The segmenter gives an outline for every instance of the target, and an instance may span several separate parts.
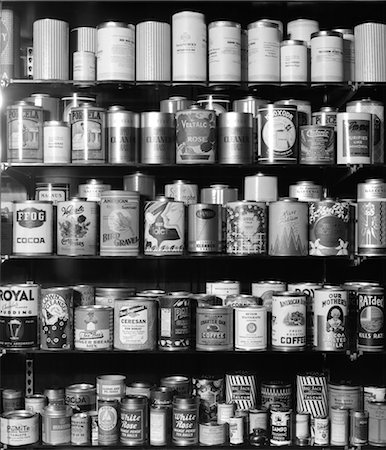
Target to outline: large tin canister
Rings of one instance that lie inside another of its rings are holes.
[[[357,346],[358,350],[367,351],[382,351],[385,347],[385,300],[384,289],[381,287],[363,287],[358,290],[357,321]]]
[[[188,251],[195,253],[218,253],[222,251],[223,242],[222,241],[222,228],[223,224],[222,217],[223,210],[221,205],[215,204],[196,203],[188,205]]]
[[[386,184],[383,179],[368,179],[362,183],[358,183],[357,190],[357,230],[356,234],[357,242],[357,251],[359,255],[364,256],[386,255]]]
[[[50,404],[44,408],[42,414],[42,440],[43,444],[58,445],[69,444],[71,440],[71,417],[73,413],[72,408],[68,405],[50,405]]]
[[[148,400],[146,396],[141,396],[127,395],[121,400],[120,417],[120,441],[123,445],[134,446],[147,445],[149,432],[149,411]]]
[[[165,196],[173,199],[177,201],[182,201],[186,205],[198,203],[198,187],[197,185],[185,180],[174,180],[172,184],[165,184]]]
[[[333,127],[329,126],[315,125],[305,125],[300,127],[300,151],[299,160],[300,164],[330,165],[335,163],[335,133]]]
[[[275,202],[271,202],[269,206],[269,219],[268,254],[272,256],[304,256],[308,255],[308,204],[305,202],[301,202],[294,198],[289,197],[287,198],[281,198]]]
[[[283,381],[273,380],[275,381],[263,382],[261,384],[261,407],[268,410],[272,407],[281,407],[292,408],[292,388],[291,384]]]
[[[136,256],[139,252],[139,194],[136,192],[114,190],[110,191],[105,191],[101,194],[100,213],[100,256]]]
[[[250,164],[254,161],[253,130],[253,117],[251,113],[235,112],[224,112],[218,116],[218,162],[221,164]]]
[[[372,116],[370,113],[358,112],[342,112],[337,114],[337,164],[370,164],[373,146],[372,135]]]
[[[291,197],[298,198],[299,201],[310,202],[318,202],[322,200],[323,190],[322,186],[314,183],[313,181],[307,181],[297,181],[296,184],[289,186],[289,196]]]
[[[108,108],[107,113],[107,159],[109,163],[116,164],[130,164],[137,163],[139,159],[140,129],[140,117],[138,113],[132,112],[127,110],[121,106],[115,105]]]
[[[252,201],[235,202],[227,203],[226,208],[227,219],[226,238],[226,250],[228,254],[244,255],[251,254],[265,254],[267,249],[267,207],[265,203],[260,203]]]
[[[5,413],[0,417],[0,442],[6,446],[17,447],[29,445],[37,443],[39,440],[39,414],[29,411],[21,409],[22,410],[16,410]]]
[[[257,174],[244,177],[244,199],[253,201],[262,202],[268,202],[277,201],[278,197],[278,177],[266,175],[262,173],[257,173]]]
[[[98,400],[98,417],[97,421],[98,425],[98,445],[110,445],[119,443],[120,425],[120,401],[117,399],[100,397]]]
[[[40,201],[51,201],[55,206],[58,201],[65,201],[69,199],[69,192],[70,188],[69,184],[65,183],[49,183],[42,182],[35,184],[35,200]]]
[[[13,215],[13,254],[27,254],[31,255],[40,254],[51,254],[53,251],[53,204],[49,201],[41,201],[27,200],[23,202],[14,202]]]
[[[153,200],[155,197],[155,177],[144,173],[139,172],[135,172],[135,173],[123,176],[123,180],[124,190],[129,191],[134,191],[139,193],[142,199],[149,200]]]
[[[96,388],[94,385],[87,383],[79,383],[70,385],[65,388],[65,403],[73,408],[74,411],[84,412],[87,411],[93,411],[96,407]]]
[[[91,305],[87,306],[79,306],[75,308],[74,315],[74,349],[84,351],[109,350],[112,348],[113,340],[113,308],[101,305]]]
[[[167,113],[153,111],[149,112],[141,112],[141,155],[140,162],[146,164],[173,164],[176,160],[176,132],[175,117],[173,113]]]
[[[72,289],[68,287],[52,287],[48,288],[42,288],[41,295],[40,318],[41,316],[40,345],[41,349],[48,350],[67,350],[72,348],[73,344],[73,296]]]
[[[78,184],[78,196],[87,200],[87,201],[91,201],[100,202],[102,193],[105,191],[111,190],[111,185],[103,183],[101,180],[93,178],[94,179],[87,179],[85,184]]]
[[[198,444],[199,436],[199,398],[194,396],[181,396],[179,395],[174,397],[172,409],[172,443],[176,446],[194,446]]]
[[[192,105],[190,109],[176,112],[176,160],[177,164],[213,164],[216,160],[217,147],[216,130],[216,113],[212,110],[203,109],[196,105]]]
[[[257,305],[241,305],[234,308],[234,342],[235,350],[248,351],[261,351],[267,349],[267,311],[266,307]]]
[[[114,307],[114,348],[122,350],[127,350],[131,351],[140,350],[155,350],[157,345],[157,301],[139,297],[132,297],[124,299],[116,299]]]
[[[321,31],[318,31],[311,34],[311,82],[344,82],[343,50],[343,36],[341,33],[334,31],[325,30]]]
[[[257,383],[256,374],[252,372],[237,371],[230,373],[226,373],[225,378],[226,400],[227,403],[235,403],[237,409],[246,410],[256,407],[257,401]]]
[[[386,401],[381,402],[370,402],[368,406],[369,418],[369,431],[368,438],[369,444],[374,446],[381,447],[386,445]]]
[[[258,119],[258,162],[272,164],[295,164],[298,160],[298,120],[297,107],[288,105],[272,104],[259,108]]]
[[[104,109],[95,106],[89,103],[85,103],[78,107],[71,108],[70,113],[72,152],[72,162],[85,163],[104,163],[106,159],[106,145],[105,141],[106,121],[106,113]]]
[[[20,101],[12,105],[8,106],[6,110],[7,118],[7,159],[9,163],[15,162],[24,163],[43,163],[43,109],[30,103],[24,101]]]
[[[184,248],[184,244],[185,210],[184,203],[174,201],[170,198],[159,196],[156,200],[145,203],[144,246],[144,254],[149,255],[161,256],[164,255],[179,255],[183,254]]]
[[[97,255],[97,230],[99,225],[98,216],[98,204],[93,201],[89,201],[79,198],[75,198],[64,202],[58,202],[57,207],[57,254],[70,256],[87,255]]]
[[[0,286],[0,348],[21,349],[34,349],[38,348],[39,342],[39,326],[38,321],[39,316],[40,286],[36,284],[28,282],[24,284],[9,284]]]
[[[233,350],[233,313],[232,308],[221,306],[206,306],[202,307],[198,307],[196,313],[196,350],[203,351],[228,351]]]
[[[204,422],[207,423],[211,421],[217,421],[217,404],[225,400],[225,385],[223,377],[207,376],[203,376],[193,380],[193,394],[200,398],[200,422]]]
[[[298,374],[296,380],[296,388],[297,392],[296,397],[297,411],[298,413],[305,412],[310,414],[313,419],[317,417],[326,417],[328,414],[328,396],[327,379],[325,374],[321,373],[308,372],[306,373]]]

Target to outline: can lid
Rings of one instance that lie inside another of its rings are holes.
[[[124,106],[120,105],[113,105],[108,108],[108,112],[125,111],[126,111],[126,108]]]
[[[85,383],[76,383],[78,384],[73,384],[68,386],[65,388],[66,392],[71,390],[72,391],[83,391],[87,390],[87,391],[96,389],[94,385],[93,384]]]
[[[262,27],[273,28],[277,28],[279,31],[279,24],[274,22],[272,22],[267,19],[262,20],[264,19],[248,24],[247,29],[249,30],[255,28]]]
[[[97,30],[103,28],[109,27],[120,28],[126,28],[133,29],[136,27],[132,24],[130,24],[123,22],[109,21],[107,21],[97,25],[96,28]]]
[[[11,389],[4,389],[2,392],[2,397],[4,398],[11,399],[20,398],[23,396],[23,392],[21,390]]]
[[[208,25],[208,29],[210,29],[218,27],[226,27],[241,28],[241,24],[233,21],[218,20],[220,21],[214,21],[209,23]]]
[[[167,386],[161,386],[157,387],[153,387],[150,392],[150,397],[152,401],[157,400],[155,401],[169,403],[171,402],[173,398],[174,390],[171,388]]]
[[[281,42],[281,47],[286,46],[303,46],[307,47],[308,46],[306,41],[300,40],[295,40],[289,39]]]
[[[349,28],[335,28],[331,31],[335,31],[340,33],[344,35],[345,34],[352,34],[352,35],[354,34],[353,29]]]
[[[328,30],[321,30],[311,34],[311,39],[318,37],[326,36],[337,37],[343,38],[343,37],[342,33],[336,31]]]
[[[48,126],[63,126],[67,128],[69,128],[69,126],[67,122],[60,121],[56,121],[52,120],[54,121],[46,121],[42,124],[47,127]]]
[[[3,413],[2,417],[8,419],[20,419],[31,418],[37,416],[37,413],[35,413],[29,410],[15,410],[4,413]]]

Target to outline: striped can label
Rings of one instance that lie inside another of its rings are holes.
[[[297,413],[309,413],[312,418],[319,417],[323,417],[327,416],[328,410],[328,401],[327,380],[324,374],[307,373],[303,375],[297,375]]]
[[[257,387],[256,376],[254,373],[246,372],[233,372],[235,373],[226,374],[226,402],[228,403],[235,402],[237,409],[246,410],[256,407],[257,401]]]

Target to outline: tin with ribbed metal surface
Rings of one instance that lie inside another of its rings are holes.
[[[148,443],[149,427],[149,417],[148,419],[149,409],[148,400],[146,396],[141,396],[127,395],[121,400],[120,417],[120,441],[123,445],[134,446],[146,445]]]
[[[375,352],[384,350],[385,346],[385,299],[384,288],[380,287],[363,287],[359,289],[357,299],[358,299],[357,308],[357,349],[367,352]]]
[[[78,350],[87,350],[91,351],[112,349],[113,339],[113,308],[108,306],[96,305],[91,305],[89,306],[79,306],[75,308],[74,315],[74,347]]]
[[[7,445],[14,447],[17,447],[34,444],[39,441],[39,414],[21,409],[19,410],[12,411],[2,414],[0,421],[0,443]]]
[[[223,242],[222,237],[222,205],[199,203],[188,205],[188,251],[194,253],[218,253],[222,251]]]
[[[182,201],[186,205],[198,203],[198,185],[185,180],[174,180],[172,184],[165,184],[165,196],[173,199],[177,201]]]
[[[71,30],[70,37],[72,42],[72,46],[74,50],[78,51],[82,51],[96,53],[97,49],[97,42],[96,44],[97,36],[97,31],[95,27],[82,26],[73,28]]]
[[[139,159],[140,129],[140,114],[126,110],[123,106],[115,105],[108,108],[107,113],[107,158],[108,162],[114,164],[133,163],[137,163]]]
[[[267,346],[267,311],[264,306],[254,305],[243,306],[241,305],[234,308],[234,334],[235,332],[234,342],[235,350],[250,351],[259,351],[266,350]]]

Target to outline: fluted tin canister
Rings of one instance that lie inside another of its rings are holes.
[[[218,116],[218,162],[222,164],[252,164],[254,157],[253,126],[253,117],[251,113],[233,112],[224,112]]]
[[[176,159],[175,152],[175,145],[176,141],[175,132],[175,117],[173,113],[165,113],[153,111],[151,112],[141,112],[141,155],[140,162],[146,164],[174,164]]]
[[[172,443],[177,446],[193,446],[198,444],[199,434],[199,397],[191,396],[180,396],[174,396],[172,410]]]
[[[127,111],[123,106],[114,105],[109,108],[107,112],[107,159],[109,163],[118,164],[137,163],[139,159],[140,131],[140,114],[131,111]]]

